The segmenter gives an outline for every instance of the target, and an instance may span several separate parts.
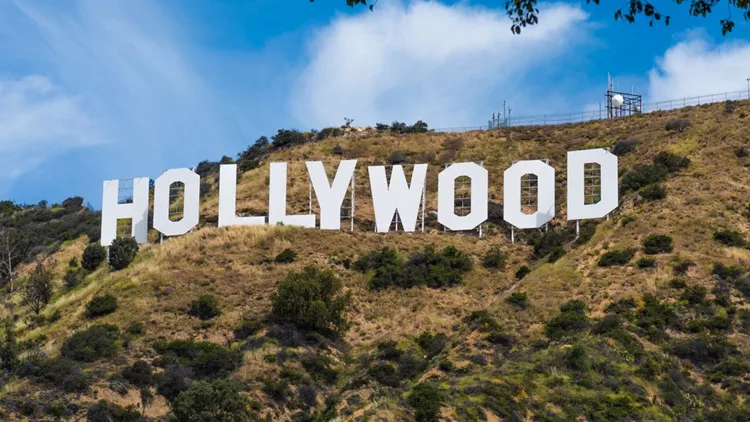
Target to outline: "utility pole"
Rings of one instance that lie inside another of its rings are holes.
[[[747,78],[748,86],[748,99],[750,99],[750,77]]]

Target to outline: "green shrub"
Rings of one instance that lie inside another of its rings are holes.
[[[585,345],[581,343],[577,343],[565,350],[563,358],[566,366],[571,369],[577,371],[585,371],[590,367],[589,354]]]
[[[528,275],[531,271],[529,267],[525,265],[523,265],[516,271],[515,276],[516,279],[519,280],[523,279],[526,275]]]
[[[406,156],[401,152],[399,151],[394,151],[389,158],[389,162],[393,165],[397,165],[405,163],[407,160]]]
[[[144,416],[132,405],[126,408],[124,408],[116,404],[101,400],[96,403],[89,406],[86,414],[87,422],[110,422],[114,421],[119,422],[143,422],[147,421],[146,417]]]
[[[392,364],[385,362],[378,362],[368,369],[368,375],[381,384],[394,388],[399,386],[401,379],[396,369]]]
[[[70,289],[74,288],[82,283],[85,278],[87,274],[86,270],[82,268],[71,268],[66,271],[65,277],[64,275],[63,280],[65,282],[66,288]]]
[[[670,287],[677,289],[684,289],[687,285],[685,281],[683,279],[679,278],[675,278],[671,280],[670,281]]]
[[[584,244],[589,241],[593,237],[596,232],[596,223],[593,221],[585,221],[579,225],[579,233],[578,237],[575,241],[575,245],[580,245]]]
[[[290,263],[294,261],[296,257],[296,252],[291,249],[287,248],[288,249],[285,249],[274,258],[274,262],[277,263]]]
[[[126,268],[132,261],[135,257],[139,249],[138,243],[135,238],[131,237],[124,238],[118,237],[113,242],[109,249],[109,265],[115,270],[120,270]]]
[[[656,266],[656,260],[655,258],[647,257],[643,257],[636,261],[636,266],[639,268],[651,268]]]
[[[154,344],[154,349],[163,356],[154,363],[164,367],[172,364],[178,364],[190,369],[196,378],[219,377],[226,376],[238,368],[242,363],[242,352],[238,350],[230,350],[220,345],[209,342],[198,342],[191,340],[173,340],[167,343],[158,342]]]
[[[545,334],[552,340],[563,340],[568,338],[585,334],[589,326],[589,320],[586,314],[588,308],[585,303],[579,300],[575,300],[564,303],[560,307],[560,314],[552,318],[545,326]]]
[[[94,325],[86,330],[77,332],[65,340],[61,348],[61,354],[63,357],[77,361],[88,362],[93,362],[100,358],[108,358],[113,356],[117,350],[116,340],[118,339],[119,331],[117,327],[113,325]]]
[[[672,237],[665,235],[661,235],[654,234],[647,236],[643,243],[643,249],[645,253],[650,255],[664,253],[668,253],[673,250]]]
[[[667,178],[669,172],[667,168],[659,165],[641,165],[635,167],[624,174],[621,179],[621,187],[623,192],[631,191],[635,191],[643,187],[663,181]]]
[[[308,266],[301,272],[293,272],[277,284],[277,291],[271,298],[273,315],[279,319],[291,322],[301,328],[319,331],[328,331],[343,332],[348,324],[343,315],[350,300],[350,295],[340,295],[341,283],[330,270],[322,270],[312,266]]]
[[[308,137],[300,131],[296,130],[278,129],[277,134],[272,137],[272,147],[275,149],[292,146],[298,145],[302,145],[308,141]]]
[[[745,158],[749,156],[750,156],[750,150],[748,150],[748,148],[744,146],[740,146],[734,150],[734,153],[737,158]]]
[[[505,301],[510,304],[521,308],[522,309],[526,309],[528,306],[528,300],[526,292],[513,292]]]
[[[667,131],[675,131],[681,132],[691,125],[690,124],[689,120],[685,119],[676,119],[668,122],[664,129]]]
[[[482,258],[482,266],[486,268],[501,269],[505,267],[506,261],[506,257],[504,253],[500,249],[500,248],[495,246],[488,250]]]
[[[405,263],[393,248],[385,248],[374,251],[356,261],[353,266],[360,271],[374,270],[370,277],[368,284],[371,289],[380,289],[395,286],[406,288],[423,285],[433,288],[437,288],[459,284],[462,280],[463,274],[471,270],[472,264],[471,258],[453,246],[448,246],[436,253],[434,246],[428,245],[421,250],[413,252]]]
[[[96,270],[101,263],[106,259],[106,251],[104,247],[98,243],[91,243],[85,248],[82,256],[81,265],[85,270],[92,271]]]
[[[324,382],[328,384],[332,384],[336,382],[338,375],[337,371],[333,368],[331,359],[323,355],[311,354],[306,354],[301,360],[301,364],[313,379]]]
[[[114,312],[118,307],[116,298],[111,295],[107,294],[102,296],[95,296],[86,306],[85,316],[90,319],[110,314]]]
[[[260,331],[263,326],[261,322],[254,319],[244,319],[241,326],[234,330],[234,338],[237,340],[244,340]]]
[[[81,369],[76,363],[69,359],[64,358],[49,359],[38,353],[33,353],[28,355],[25,359],[21,361],[17,368],[16,373],[19,377],[32,377],[38,382],[42,382],[47,383],[65,392],[83,392],[87,391],[91,382],[91,378],[85,373]]]
[[[428,358],[432,358],[441,352],[445,347],[447,343],[447,339],[446,335],[441,333],[435,334],[428,332],[424,332],[417,338],[417,342],[422,349],[425,353]]]
[[[681,299],[686,301],[692,304],[697,304],[702,303],[705,299],[707,292],[706,288],[701,286],[697,286],[693,285],[686,288],[681,297]]]
[[[720,230],[713,233],[713,239],[723,244],[728,246],[739,247],[745,246],[746,243],[742,235],[736,231],[724,230]]]
[[[180,392],[187,390],[191,384],[192,371],[188,368],[179,364],[171,364],[166,366],[163,372],[155,376],[157,392],[171,402],[178,396]]]
[[[638,144],[638,140],[630,138],[629,139],[619,140],[614,144],[611,152],[616,156],[620,157],[634,151]]]
[[[219,316],[221,312],[214,296],[210,295],[202,295],[197,300],[193,301],[187,311],[188,315],[200,318],[202,320],[207,320]]]
[[[666,198],[667,192],[666,188],[659,184],[651,184],[640,189],[639,194],[643,199],[648,200],[660,200]]]
[[[552,249],[548,257],[548,262],[551,263],[557,262],[561,257],[565,255],[565,249],[561,246],[556,246],[556,247]]]
[[[410,405],[415,410],[415,420],[419,422],[429,422],[437,420],[437,416],[441,406],[442,398],[439,389],[434,383],[424,382],[418,384],[413,388],[408,400]]]
[[[675,172],[681,169],[687,168],[691,162],[688,158],[684,157],[664,151],[662,151],[655,157],[653,161],[655,165],[661,166],[665,168],[670,172]]]
[[[217,379],[210,381],[200,381],[193,384],[186,390],[180,393],[173,402],[172,412],[176,420],[183,422],[234,421],[250,421],[250,416],[248,409],[249,400],[241,393],[242,389],[241,383],[227,379]]]
[[[152,385],[154,381],[153,369],[149,363],[143,360],[135,361],[132,366],[125,367],[122,372],[123,378],[136,387],[146,387]]]
[[[635,249],[626,249],[622,250],[617,250],[609,251],[602,255],[598,261],[598,266],[602,267],[606,267],[626,265],[633,257],[635,253]]]
[[[685,275],[688,271],[690,267],[695,266],[694,262],[688,259],[681,259],[678,263],[673,266],[673,273],[676,275]]]
[[[689,360],[698,366],[717,364],[731,353],[735,353],[736,349],[728,340],[725,335],[713,336],[702,334],[701,335],[673,341],[672,346],[672,352],[680,358]]]

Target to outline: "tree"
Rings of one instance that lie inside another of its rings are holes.
[[[626,0],[623,6],[614,11],[614,20],[624,20],[629,23],[634,23],[639,16],[643,16],[648,19],[649,26],[653,26],[654,21],[663,21],[665,25],[669,25],[671,17],[660,12],[653,3],[647,0]],[[512,23],[511,30],[514,34],[520,34],[522,28],[538,24],[540,11],[537,7],[538,0],[506,0],[505,5],[506,12]],[[735,25],[731,12],[733,8],[739,10],[742,17],[746,20],[750,19],[750,0],[728,0],[728,8],[726,18],[720,20],[723,35],[730,33]],[[713,12],[713,8],[721,2],[717,0],[689,0],[689,15],[695,17],[705,17]],[[351,7],[359,5],[368,5],[368,0],[346,0],[347,5]],[[587,4],[599,5],[600,0],[586,0]],[[373,10],[377,0],[370,0],[369,9]],[[678,5],[682,5],[684,0],[674,0]]]
[[[52,295],[52,275],[43,265],[38,264],[34,271],[29,277],[22,299],[24,304],[30,307],[33,312],[38,315],[43,307],[49,303]]]
[[[14,269],[22,259],[25,253],[23,233],[17,229],[7,228],[0,228],[0,275],[8,278],[10,285],[10,291],[14,292],[14,282],[15,276]]]
[[[5,337],[1,343],[0,341],[0,366],[7,371],[14,369],[19,362],[19,350],[14,331],[14,323],[12,318],[7,318],[0,324],[2,327],[2,331],[4,331]]]

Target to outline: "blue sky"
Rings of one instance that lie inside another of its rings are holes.
[[[602,101],[609,71],[620,89],[638,88],[648,101],[747,89],[746,77],[750,77],[750,24],[740,21],[731,34],[722,37],[718,21],[727,15],[723,6],[707,19],[689,17],[686,5],[666,4],[661,12],[673,15],[670,26],[614,22],[612,4],[586,5],[584,1],[541,4],[540,25],[514,37],[501,0],[433,2],[398,0],[380,0],[373,13],[362,7],[350,10],[343,0],[255,0],[211,2],[200,0],[137,0],[13,1],[0,3],[0,169],[0,198],[33,204],[44,198],[54,203],[78,194],[100,208],[102,180],[159,175],[164,169],[195,166],[199,161],[237,154],[261,135],[272,136],[278,128],[312,129],[342,124],[347,116],[357,125],[423,119],[436,128],[483,125],[506,100],[516,116],[583,111]]]

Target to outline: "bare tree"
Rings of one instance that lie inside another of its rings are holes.
[[[24,252],[23,235],[20,231],[10,228],[0,228],[0,274],[8,278],[10,285],[10,291],[13,292],[15,275],[14,268],[23,258]]]
[[[49,303],[52,295],[52,275],[42,264],[38,264],[33,273],[30,275],[24,291],[22,299],[24,304],[28,306],[38,316],[42,308]]]

